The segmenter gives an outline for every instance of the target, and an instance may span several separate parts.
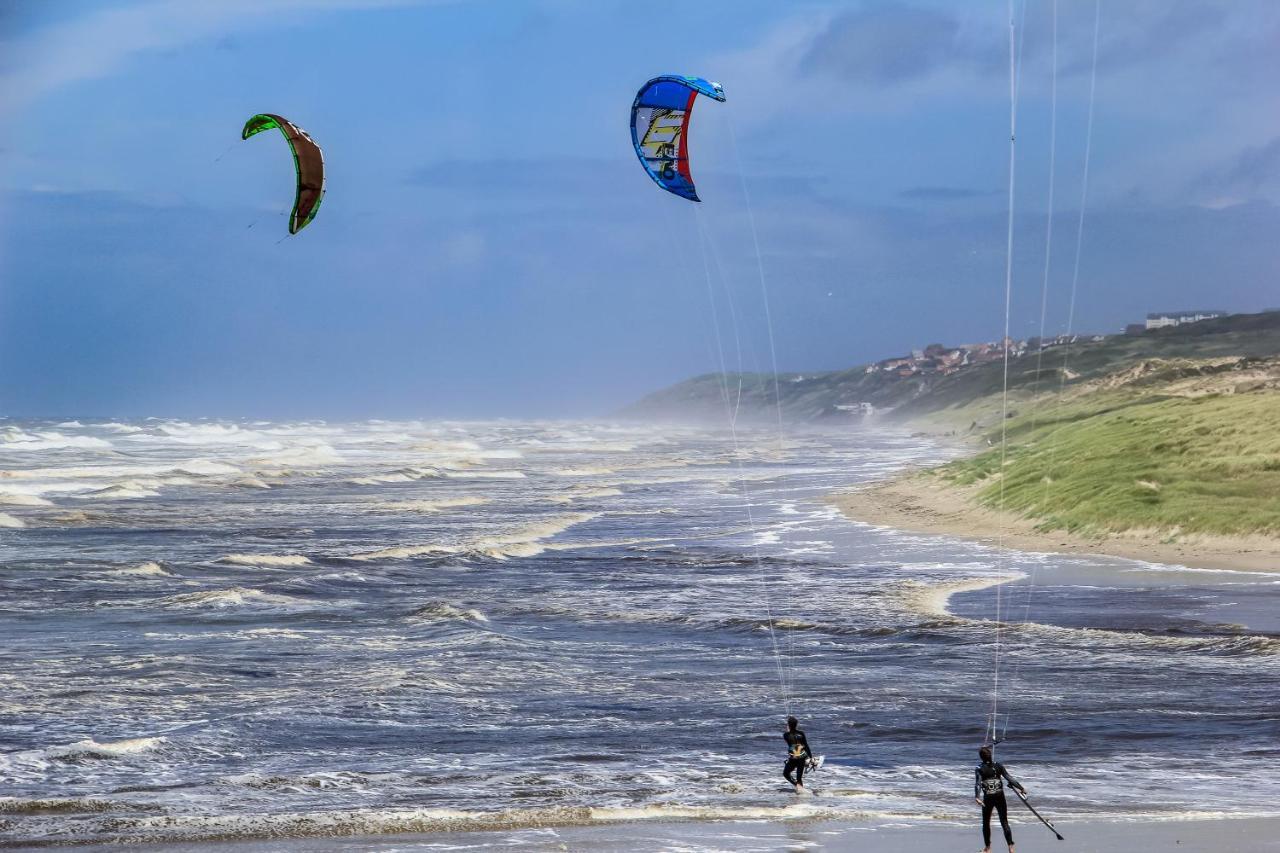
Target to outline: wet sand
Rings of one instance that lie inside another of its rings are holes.
[[[358,850],[388,853],[399,851],[503,849],[517,851],[602,851],[606,853],[643,853],[647,851],[785,851],[824,850],[866,853],[921,853],[925,851],[975,851],[981,848],[980,825],[928,824],[906,826],[848,822],[802,821],[784,822],[741,821],[703,822],[642,821],[565,827],[488,832],[308,839],[277,838],[250,842],[204,842],[187,844],[141,845],[132,849],[165,851],[169,853],[319,853],[323,851]],[[1058,842],[1048,830],[1015,814],[1014,831],[1019,853],[1111,853],[1122,850],[1131,853],[1263,853],[1280,850],[1280,818],[1249,818],[1131,822],[1058,822],[1066,841]],[[82,849],[119,852],[120,846],[95,845]],[[998,831],[993,851],[1006,850]]]
[[[1034,552],[1099,554],[1143,561],[1207,569],[1280,572],[1280,540],[1266,537],[1230,537],[1185,536],[1171,542],[1167,532],[1128,531],[1103,538],[1090,538],[1061,531],[1037,532],[1035,521],[978,506],[970,490],[948,485],[925,473],[918,472],[856,490],[833,494],[829,500],[853,521],[920,533],[959,537],[1002,547]]]

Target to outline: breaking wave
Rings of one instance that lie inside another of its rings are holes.
[[[219,558],[217,562],[226,564],[242,566],[283,567],[299,567],[311,565],[312,561],[307,556],[294,554],[282,555],[242,554],[231,554]]]

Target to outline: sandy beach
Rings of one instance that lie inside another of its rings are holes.
[[[832,495],[831,500],[850,520],[914,532],[959,537],[1023,551],[1100,554],[1157,563],[1175,564],[1195,568],[1271,572],[1280,571],[1280,540],[1263,537],[1234,538],[1201,536],[1171,537],[1162,531],[1131,531],[1102,538],[1091,538],[1060,531],[1043,532],[1036,529],[1036,521],[978,506],[970,490],[948,485],[924,472],[915,472],[892,480]]]

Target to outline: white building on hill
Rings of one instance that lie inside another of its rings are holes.
[[[1169,312],[1148,313],[1146,320],[1146,330],[1176,326],[1224,316],[1227,314],[1223,311],[1199,310],[1195,311]]]

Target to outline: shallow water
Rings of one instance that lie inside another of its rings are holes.
[[[1193,571],[1104,558],[1006,553],[979,545],[852,524],[820,500],[828,491],[954,452],[903,433],[740,434],[740,454],[728,433],[577,423],[190,423],[150,420],[133,423],[6,423],[0,427],[0,511],[6,524],[0,586],[2,843],[325,836],[525,827],[647,817],[946,819],[970,816],[971,759],[988,723],[998,672],[1000,756],[1054,816],[1274,814],[1280,766],[1275,707],[1280,576]],[[780,718],[789,707],[828,763],[812,780],[820,795],[799,800],[782,789]]]

